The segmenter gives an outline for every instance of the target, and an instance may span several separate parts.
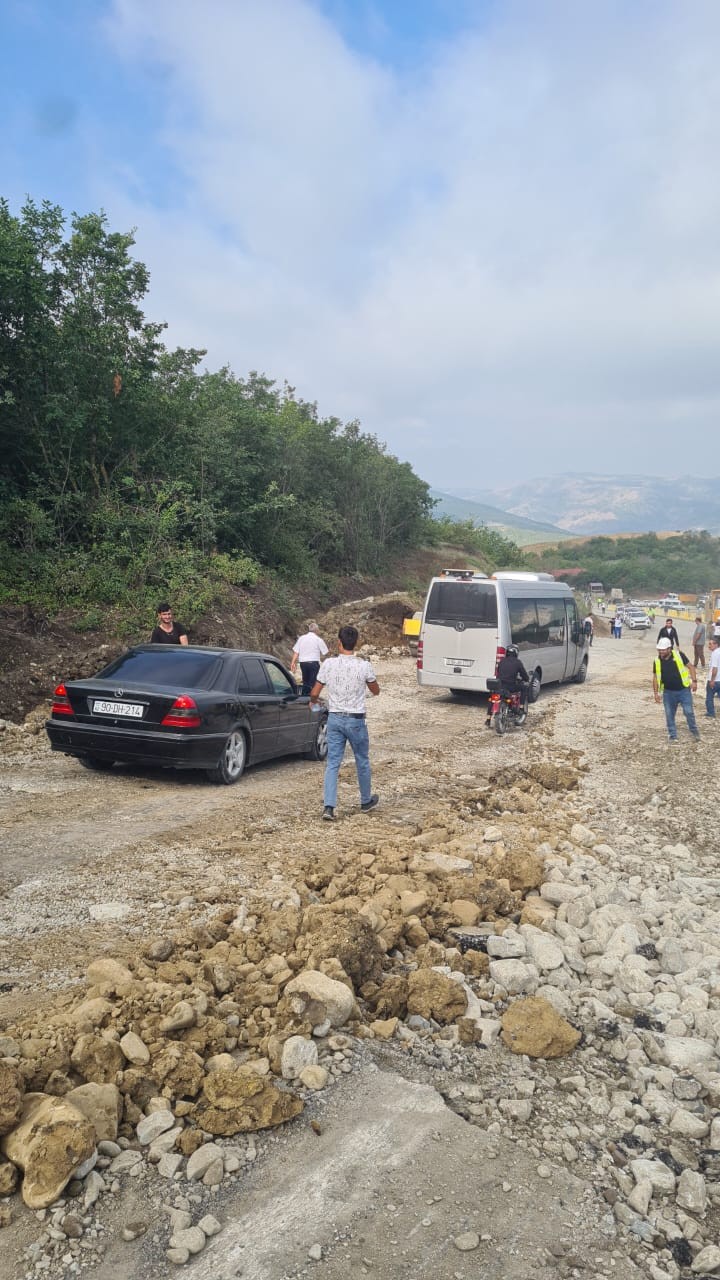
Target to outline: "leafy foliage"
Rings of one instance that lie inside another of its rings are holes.
[[[429,487],[358,425],[320,417],[316,407],[255,371],[242,380],[229,370],[200,371],[203,350],[167,350],[160,340],[164,325],[148,322],[142,310],[149,272],[131,256],[133,235],[109,231],[105,214],[74,215],[66,235],[64,214],[56,205],[27,202],[18,217],[0,200],[0,443],[4,463],[0,494],[0,598],[33,602],[52,611],[71,604],[89,611],[111,607],[133,618],[160,595],[167,595],[190,622],[230,583],[251,583],[262,567],[292,576],[377,571],[392,553],[417,545],[431,528]]]
[[[705,532],[688,532],[661,539],[654,532],[626,538],[594,537],[578,545],[561,542],[557,547],[544,550],[541,555],[525,556],[532,568],[553,570],[564,567],[580,567],[582,571],[574,582],[582,588],[592,581],[602,581],[607,589],[617,587],[629,593],[644,592],[658,595],[670,590],[692,593],[707,591],[720,581],[720,540]]]
[[[426,528],[426,540],[432,545],[443,544],[454,547],[486,561],[490,566],[507,569],[527,567],[525,555],[515,543],[487,526],[476,526],[472,519],[456,520],[447,515],[431,519]]]

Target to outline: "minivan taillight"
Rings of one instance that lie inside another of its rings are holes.
[[[75,716],[64,684],[60,683],[56,688],[54,692],[54,698],[51,710],[51,715],[58,715]]]
[[[496,676],[499,664],[502,659],[506,654],[506,650],[504,646],[498,645],[496,649],[496,661],[495,672]]]
[[[170,710],[162,720],[161,725],[165,727],[172,727],[187,728],[200,726],[201,718],[196,704],[193,698],[188,695],[180,695],[174,702]]]
[[[423,670],[423,641],[419,638],[417,647],[416,666],[418,670]]]

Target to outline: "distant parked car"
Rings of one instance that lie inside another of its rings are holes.
[[[247,764],[296,753],[319,761],[327,755],[327,709],[312,710],[287,669],[270,655],[227,649],[144,644],[130,649],[93,678],[58,684],[46,729],[53,749],[74,757],[88,769],[109,770],[116,761],[186,769],[204,769],[212,782],[229,785],[238,781]]]
[[[624,623],[629,629],[648,629],[652,625],[651,620],[647,613],[643,610],[635,608],[629,608],[625,610]]]

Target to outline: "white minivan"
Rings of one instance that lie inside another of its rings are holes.
[[[490,576],[470,570],[445,570],[430,582],[423,612],[417,654],[417,681],[421,685],[449,688],[453,693],[488,691],[487,679],[495,676],[497,665],[511,643],[516,645],[530,679],[529,701],[536,701],[542,684],[573,680],[580,683],[586,679],[590,647],[583,630],[571,588],[545,573],[498,572]]]

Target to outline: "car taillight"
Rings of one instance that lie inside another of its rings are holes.
[[[54,698],[51,710],[51,715],[59,715],[74,716],[74,712],[70,703],[66,688],[61,682],[56,688],[54,692]]]
[[[496,676],[499,664],[502,659],[506,654],[506,650],[504,646],[498,645],[496,651],[496,661],[495,672]]]
[[[416,666],[419,671],[423,668],[423,641],[418,639],[416,662]]]
[[[178,727],[182,728],[197,727],[201,725],[201,718],[196,704],[193,698],[187,695],[180,695],[174,702],[170,710],[162,720],[161,725],[167,727]]]

